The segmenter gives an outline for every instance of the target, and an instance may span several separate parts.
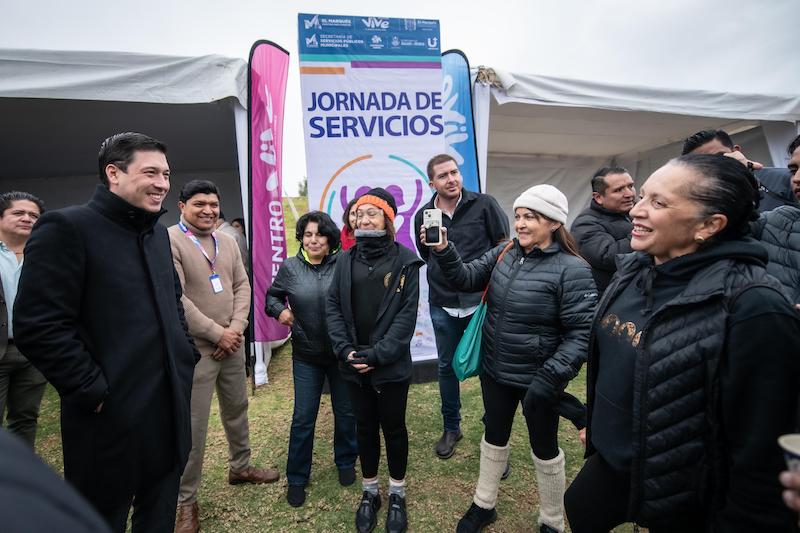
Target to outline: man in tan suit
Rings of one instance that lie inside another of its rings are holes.
[[[179,207],[182,214],[179,223],[168,228],[174,262],[184,291],[183,300],[188,328],[202,356],[195,369],[191,401],[192,449],[182,477],[178,501],[178,515],[176,532],[195,532],[199,530],[197,494],[200,483],[211,400],[215,386],[219,397],[220,415],[229,444],[229,465],[228,480],[230,484],[275,482],[279,476],[277,470],[256,468],[250,465],[250,455],[243,332],[248,324],[251,290],[238,246],[232,238],[215,231],[219,208],[219,193],[215,185],[209,181],[192,180],[181,189]]]

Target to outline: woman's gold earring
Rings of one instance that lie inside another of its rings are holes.
[[[705,241],[705,237],[704,239],[701,235],[695,235],[694,239],[695,243],[702,245]]]

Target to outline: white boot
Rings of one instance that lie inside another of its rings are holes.
[[[544,524],[562,533],[565,529],[564,518],[565,468],[565,457],[563,451],[559,448],[559,454],[554,458],[547,460],[540,459],[531,452],[535,467],[540,503],[538,525]]]
[[[501,447],[489,444],[483,436],[480,445],[481,454],[480,459],[480,473],[473,500],[476,505],[484,509],[494,509],[496,505],[500,481],[508,460],[510,449],[509,445]]]

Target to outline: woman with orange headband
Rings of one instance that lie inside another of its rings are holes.
[[[344,252],[337,262],[327,304],[328,329],[335,355],[339,358],[342,375],[346,382],[357,424],[357,437],[362,475],[363,495],[356,513],[356,529],[360,532],[371,532],[376,526],[381,500],[378,488],[378,468],[380,456],[380,429],[384,436],[389,473],[389,498],[386,531],[394,533],[406,532],[405,478],[408,456],[408,434],[405,422],[407,398],[412,371],[410,344],[415,328],[419,294],[419,268],[423,263],[414,252],[395,241],[394,219],[398,210],[394,198],[384,189],[375,187],[355,202],[356,213],[355,246]]]

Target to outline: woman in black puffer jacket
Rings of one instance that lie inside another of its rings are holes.
[[[352,484],[355,480],[354,466],[357,455],[356,426],[348,394],[328,337],[325,306],[340,248],[339,231],[332,219],[325,213],[314,211],[301,216],[296,225],[296,238],[302,244],[296,256],[288,259],[281,266],[266,296],[266,314],[292,328],[294,407],[287,462],[287,501],[296,508],[305,502],[305,488],[310,478],[314,432],[324,381],[328,379],[334,416],[334,460],[339,472],[339,480],[342,485]]]
[[[618,258],[618,270],[598,306],[589,346],[587,460],[564,498],[571,529],[576,533],[606,532],[624,522],[636,521],[654,533],[735,532],[793,532],[798,519],[783,506],[778,476],[784,464],[776,437],[795,431],[800,375],[800,318],[777,281],[765,272],[766,250],[747,235],[749,221],[755,218],[758,196],[756,180],[736,159],[714,155],[686,155],[673,160],[650,176],[641,189],[642,197],[630,212],[633,221],[632,248],[637,252]]]
[[[485,412],[485,433],[481,443],[481,467],[473,503],[458,525],[457,532],[477,532],[497,518],[495,508],[499,485],[509,454],[508,442],[517,407],[522,400],[537,477],[540,500],[539,524],[541,532],[564,531],[563,498],[565,486],[564,455],[557,442],[559,416],[557,407],[563,388],[576,376],[585,360],[590,324],[597,300],[597,293],[589,265],[579,256],[573,239],[565,227],[568,209],[566,196],[550,185],[537,185],[524,192],[514,203],[516,239],[509,246],[502,244],[470,263],[463,264],[453,245],[447,243],[445,230],[442,244],[435,247],[432,255],[455,289],[478,292],[488,286],[486,318],[483,325],[481,386]]]

